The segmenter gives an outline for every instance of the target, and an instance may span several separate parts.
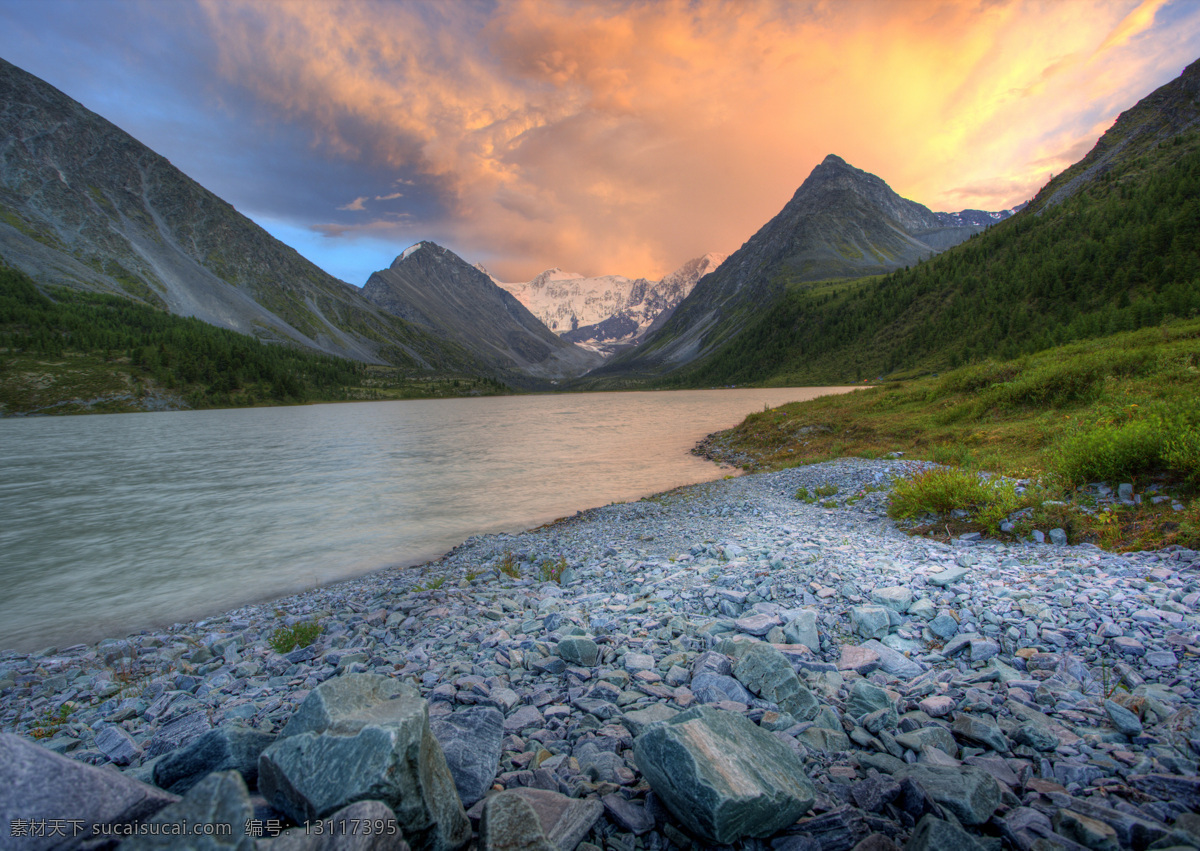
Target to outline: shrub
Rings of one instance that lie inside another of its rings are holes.
[[[513,578],[520,578],[520,572],[519,567],[512,553],[506,551],[503,555],[498,565],[498,568],[500,572]]]
[[[268,640],[272,649],[281,654],[287,653],[296,648],[308,646],[320,635],[321,629],[320,624],[316,621],[300,622],[290,626],[282,626],[274,630]]]
[[[540,577],[542,581],[552,581],[557,583],[561,582],[562,575],[568,566],[564,556],[560,556],[557,562],[548,559],[543,562],[540,569]]]
[[[973,520],[982,524],[994,535],[1002,520],[1021,506],[1021,499],[1016,493],[1014,484],[1006,481],[983,481],[976,474],[960,469],[939,467],[928,470],[911,478],[898,480],[894,485],[888,514],[895,519],[914,519],[926,514],[945,514],[957,509],[967,511]]]

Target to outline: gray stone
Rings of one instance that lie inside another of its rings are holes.
[[[697,835],[718,843],[731,843],[748,836],[765,837],[787,826],[812,807],[815,795],[800,759],[779,740],[741,716],[701,705],[648,729],[634,741],[635,759],[645,778],[673,815]]]
[[[444,756],[429,727],[427,705],[412,685],[374,674],[348,674],[326,681],[313,690],[288,722],[277,741],[265,750],[260,759],[259,788],[270,803],[297,821],[321,819],[351,803],[362,800],[380,800],[392,808],[405,837],[414,849],[458,848],[470,841],[471,831]]]
[[[866,680],[857,680],[851,687],[850,692],[846,705],[846,710],[851,718],[858,718],[880,709],[894,708],[894,699],[887,691],[874,685]]]
[[[558,643],[557,650],[559,656],[568,663],[585,667],[591,667],[597,664],[599,649],[595,641],[589,638],[575,636],[565,638]]]
[[[255,815],[242,775],[235,771],[215,772],[196,783],[181,800],[162,809],[148,820],[148,824],[168,826],[185,825],[229,825],[232,829],[227,836],[215,832],[210,835],[135,835],[123,841],[120,846],[127,851],[151,851],[155,849],[187,849],[191,851],[223,851],[228,848],[237,851],[253,851],[257,840],[245,832],[245,823]]]
[[[480,827],[480,840],[483,848],[489,851],[558,851],[546,836],[536,812],[531,804],[515,792],[506,791],[489,798],[484,806]]]
[[[968,573],[966,568],[959,566],[954,566],[932,576],[927,577],[927,582],[932,585],[940,587],[946,587],[962,580]]]
[[[787,643],[804,645],[815,652],[820,651],[820,644],[819,633],[817,625],[818,613],[810,609],[804,609],[796,613],[795,617],[784,625],[783,630]]]
[[[1009,751],[1011,746],[1007,738],[995,720],[986,714],[973,714],[957,712],[952,727],[952,731],[956,737],[973,744],[981,744],[996,751],[1003,753]]]
[[[553,791],[531,788],[518,788],[501,794],[514,794],[525,800],[533,809],[537,816],[545,837],[560,851],[573,851],[588,833],[604,811],[604,806],[597,798],[574,799]]]
[[[203,710],[196,710],[178,716],[164,723],[152,737],[146,748],[146,757],[151,759],[182,747],[211,729],[207,715]]]
[[[95,740],[96,747],[116,765],[128,765],[142,753],[141,748],[129,733],[121,727],[116,725],[111,725],[103,728],[96,733]]]
[[[504,718],[498,710],[490,707],[476,706],[459,710],[449,715],[444,715],[430,721],[430,729],[440,746],[464,807],[469,807],[482,798],[491,786],[496,776],[502,751],[501,745],[504,735]]]
[[[735,677],[751,691],[773,703],[802,721],[811,720],[819,709],[817,699],[800,680],[783,654],[770,645],[760,643],[750,646],[734,666]]]
[[[934,724],[908,732],[896,734],[895,739],[900,745],[919,754],[924,752],[927,748],[934,747],[951,756],[958,755],[958,745],[953,735],[944,727]]]
[[[1136,714],[1110,699],[1105,699],[1104,704],[1105,711],[1116,729],[1124,735],[1132,737],[1142,735],[1143,727]]]
[[[1026,745],[1042,752],[1048,752],[1056,750],[1061,743],[1059,737],[1050,729],[1034,722],[1024,722],[1016,727],[1012,734],[1013,740],[1020,744]]]
[[[964,824],[972,825],[985,823],[995,811],[1001,800],[1000,788],[996,780],[985,770],[972,766],[951,767],[928,765],[911,765],[896,773],[897,780],[910,779],[918,783],[932,800],[944,807]]]
[[[865,639],[881,639],[887,635],[891,627],[891,621],[887,608],[880,606],[856,606],[851,609],[851,620],[856,633]]]
[[[908,679],[918,676],[924,671],[924,667],[919,663],[909,658],[902,653],[875,640],[871,639],[862,643],[860,646],[875,652],[879,657],[882,669],[893,676]]]
[[[692,663],[691,672],[693,679],[702,674],[713,674],[721,676],[732,676],[732,662],[723,654],[708,650],[698,655]]]
[[[709,673],[702,673],[693,676],[690,688],[697,700],[703,703],[713,703],[725,700],[731,700],[749,704],[753,699],[753,695],[740,683],[732,677]]]
[[[274,736],[253,730],[227,725],[212,730],[194,739],[183,747],[165,755],[154,764],[153,775],[155,784],[176,794],[183,794],[208,774],[219,771],[237,770],[250,788],[256,788],[258,780],[258,761],[262,751],[274,741]]]
[[[1068,539],[1067,534],[1063,528],[1055,528],[1050,530],[1048,534],[1051,544],[1059,546],[1066,546],[1068,543]]]
[[[403,838],[401,830],[390,808],[378,801],[361,801],[339,810],[328,819],[318,824],[289,829],[269,842],[269,851],[409,851],[409,845]]]
[[[931,632],[940,638],[944,641],[951,639],[958,633],[959,623],[952,615],[942,613],[933,618],[927,625]]]
[[[1097,851],[1119,851],[1120,844],[1114,829],[1103,822],[1068,809],[1059,809],[1052,818],[1052,824],[1055,832],[1087,848]]]
[[[926,814],[921,818],[905,846],[903,851],[978,851],[983,851],[975,839],[959,826],[935,817],[931,814]]]
[[[802,731],[796,738],[801,742],[812,749],[827,753],[843,752],[851,749],[851,743],[847,735],[840,730],[835,730],[815,726]]]
[[[652,724],[669,720],[677,715],[679,711],[663,703],[654,703],[647,707],[625,713],[622,717],[622,722],[634,736],[640,735],[644,730]]]
[[[612,793],[602,797],[602,802],[610,817],[623,829],[638,835],[645,834],[654,828],[656,822],[642,803],[631,801],[618,794]]]
[[[735,625],[739,631],[757,636],[765,636],[773,628],[781,624],[777,616],[759,612],[755,612],[737,620]]]
[[[634,652],[627,652],[621,661],[624,668],[628,673],[633,674],[644,671],[653,671],[656,667],[656,663],[654,657],[649,654]]]
[[[38,821],[69,818],[80,827],[80,836],[92,836],[98,825],[125,825],[143,820],[179,799],[175,796],[125,776],[111,768],[98,768],[63,757],[12,734],[0,733],[0,774],[4,781],[0,786],[0,825],[7,832],[15,820]],[[47,849],[61,846],[61,837],[29,837],[20,844],[19,849]]]
[[[876,603],[899,613],[903,613],[907,611],[912,602],[913,598],[911,590],[904,586],[891,586],[873,590],[870,594],[870,599]]]
[[[1157,773],[1135,774],[1129,776],[1129,782],[1134,788],[1164,800],[1170,800],[1193,812],[1200,811],[1200,777]]]

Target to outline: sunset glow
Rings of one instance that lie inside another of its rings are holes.
[[[814,2],[580,2],[526,0],[468,3],[207,0],[169,5],[187,14],[150,16],[155,36],[187,44],[190,56],[172,79],[192,106],[255,137],[243,150],[194,151],[184,135],[171,150],[143,126],[164,119],[146,99],[115,111],[88,96],[88,82],[70,86],[72,75],[125,62],[152,76],[168,57],[111,33],[106,61],[83,54],[51,74],[55,44],[67,55],[67,25],[38,23],[67,0],[31,4],[0,1],[1,55],[54,83],[138,137],[336,274],[363,283],[308,249],[323,244],[347,254],[362,246],[393,254],[419,239],[433,239],[508,280],[526,280],[551,265],[588,274],[658,277],[706,251],[732,252],[782,207],[814,166],[830,152],[885,179],[899,194],[937,210],[1002,209],[1030,198],[1049,177],[1084,155],[1119,112],[1179,73],[1200,47],[1200,5],[1190,2]],[[255,157],[258,175],[238,183],[221,162]],[[32,49],[17,46],[23,31],[42,26],[39,68]],[[109,2],[109,9],[145,10],[154,4]]]

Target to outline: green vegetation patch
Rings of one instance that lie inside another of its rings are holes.
[[[276,628],[268,638],[268,643],[277,653],[284,654],[298,648],[305,647],[313,643],[321,635],[321,628],[320,623],[314,620]]]
[[[944,376],[889,383],[847,394],[832,395],[751,414],[740,425],[717,436],[708,448],[718,457],[745,459],[747,469],[770,470],[850,456],[877,458],[893,455],[965,468],[960,477],[929,478],[912,497],[912,504],[933,512],[933,507],[967,510],[968,518],[937,527],[951,532],[992,530],[1010,511],[1011,498],[998,492],[977,494],[978,470],[1041,481],[1044,488],[1030,522],[1035,528],[1065,528],[1072,542],[1092,541],[1113,548],[1200,544],[1195,531],[1200,475],[1200,320],[1189,320],[1062,346],[1010,361],[990,361],[959,368]],[[1080,506],[1080,486],[1099,481],[1132,483],[1139,494],[1155,483],[1191,508],[1180,513],[1167,504],[1118,508],[1109,518]],[[817,495],[805,491],[796,497],[816,501]],[[1064,508],[1040,507],[1043,502],[1061,502]],[[909,512],[903,504],[894,511]]]
[[[431,398],[511,392],[502,382],[490,377],[434,375],[395,367],[367,365],[282,344],[266,344],[254,338],[114,296],[57,288],[42,292],[21,272],[0,267],[0,413],[11,415],[121,412],[168,408],[220,408],[336,401]],[[152,301],[158,296],[130,272],[114,264],[108,273],[128,277],[131,287]]]

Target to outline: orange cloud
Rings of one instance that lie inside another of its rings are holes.
[[[780,209],[814,165],[830,152],[879,175],[905,196],[938,209],[1007,207],[1026,199],[1121,110],[1182,69],[1200,38],[1200,11],[1163,33],[1154,26],[1164,0],[968,3],[872,0],[843,4],[750,0],[739,2],[574,2],[570,0],[500,0],[487,7],[464,3],[203,0],[224,76],[246,87],[269,109],[308,126],[325,154],[379,165],[381,173],[419,173],[437,185],[448,213],[443,220],[414,223],[473,261],[483,259],[502,277],[519,281],[552,264],[589,274],[660,275],[709,250],[731,252]],[[366,225],[376,234],[387,225],[379,219]],[[412,238],[413,222],[397,238]]]

